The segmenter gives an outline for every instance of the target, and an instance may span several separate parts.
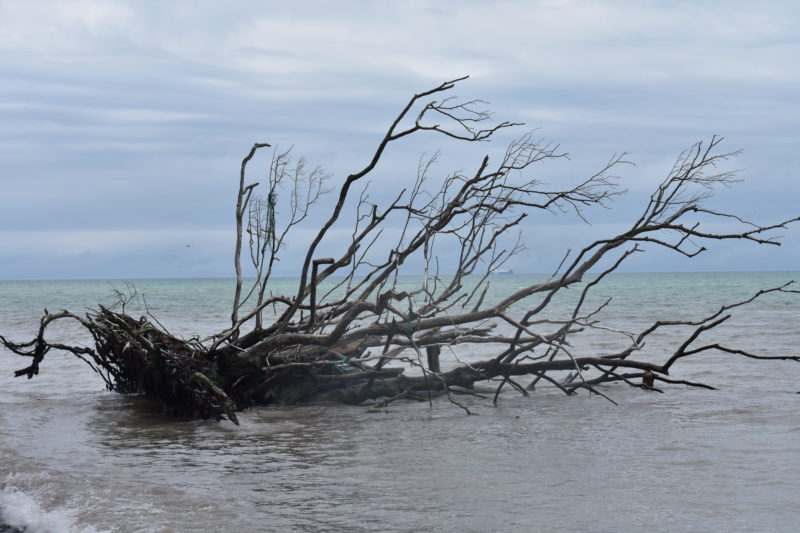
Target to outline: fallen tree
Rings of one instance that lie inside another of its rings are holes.
[[[535,164],[566,155],[526,134],[511,142],[497,162],[486,156],[470,173],[454,172],[430,189],[434,156],[421,162],[417,175],[395,196],[384,202],[372,202],[365,185],[358,193],[355,185],[365,183],[394,142],[415,134],[441,135],[465,143],[488,141],[500,131],[520,124],[504,122],[494,124],[480,101],[463,101],[441,96],[462,79],[450,81],[413,96],[380,139],[367,165],[346,177],[337,190],[330,213],[310,243],[300,265],[296,293],[276,296],[269,289],[273,268],[288,237],[320,206],[331,179],[322,169],[307,170],[303,159],[294,163],[290,151],[274,151],[265,184],[248,182],[247,166],[267,144],[255,144],[242,161],[236,207],[235,288],[229,328],[205,339],[182,339],[168,333],[152,316],[133,318],[124,312],[101,306],[85,314],[45,312],[34,339],[19,343],[0,337],[5,348],[31,361],[15,375],[33,377],[50,350],[68,351],[86,362],[115,392],[143,394],[157,399],[175,416],[236,419],[236,411],[252,405],[328,401],[356,403],[445,395],[458,405],[458,394],[472,393],[479,382],[491,386],[495,401],[505,387],[527,394],[542,380],[570,395],[582,388],[604,396],[596,386],[614,381],[657,391],[656,383],[711,386],[669,377],[675,362],[710,350],[759,359],[800,360],[793,355],[761,355],[716,343],[702,344],[700,335],[730,320],[733,310],[771,292],[797,292],[786,285],[765,289],[742,301],[731,303],[701,318],[658,321],[638,332],[612,330],[596,317],[609,301],[589,306],[588,294],[632,255],[649,247],[662,247],[692,258],[705,250],[702,241],[746,240],[763,245],[779,245],[775,232],[800,218],[761,225],[705,206],[715,187],[732,184],[736,176],[716,167],[736,153],[719,152],[720,137],[696,144],[681,155],[630,227],[566,255],[551,278],[534,283],[491,301],[486,298],[491,276],[523,248],[513,232],[532,211],[543,210],[580,215],[593,206],[604,206],[621,192],[613,171],[627,161],[616,155],[593,176],[554,190],[529,177]],[[647,339],[658,330],[677,327],[691,328],[685,340],[659,362],[636,358]],[[618,350],[603,355],[576,353],[570,340],[592,329],[610,331],[620,340]],[[61,320],[75,320],[93,336],[89,345],[69,345],[47,341],[47,327]],[[330,257],[318,256],[335,225],[349,216],[350,240]],[[399,284],[401,267],[413,259],[424,265],[418,286],[408,289]],[[556,297],[571,286],[579,290],[567,314],[555,318],[549,315]],[[487,356],[480,360],[462,363],[457,354],[464,345],[482,345]],[[440,272],[439,251],[443,245],[456,267],[446,276]],[[735,230],[722,232],[713,229],[721,221]]]

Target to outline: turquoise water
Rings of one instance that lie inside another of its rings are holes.
[[[673,377],[705,381],[723,390],[705,391],[678,386],[656,395],[613,384],[603,389],[619,406],[586,394],[568,398],[554,389],[540,388],[528,398],[509,393],[494,408],[488,400],[464,399],[478,415],[469,416],[443,399],[428,403],[397,403],[385,412],[370,412],[366,407],[320,406],[251,409],[241,414],[242,425],[167,420],[141,399],[104,392],[102,381],[75,358],[50,353],[39,376],[30,381],[10,377],[24,362],[0,351],[0,515],[6,523],[32,531],[589,531],[796,531],[796,497],[800,484],[800,364],[755,361],[711,353],[676,365]],[[600,316],[610,329],[638,330],[659,319],[702,316],[729,302],[800,277],[800,273],[768,273],[622,274],[609,277],[596,291],[593,304],[614,298]],[[201,337],[225,327],[231,302],[232,280],[135,280],[138,297],[127,306],[131,314],[150,312],[175,334]],[[45,282],[0,282],[0,333],[15,339],[31,338],[43,309],[79,311],[99,303],[114,304],[113,290],[129,291],[124,281],[49,281]],[[800,295],[770,295],[751,304],[707,338],[768,355],[797,354],[800,343]],[[614,332],[590,332],[574,342],[578,354],[603,354],[619,345]],[[678,328],[651,339],[640,357],[660,361],[687,333]],[[490,301],[538,278],[517,275],[493,277]],[[455,356],[464,361],[485,358],[487,347],[461,348]],[[85,339],[80,329],[65,327],[53,333],[70,343]],[[577,291],[572,290],[554,306],[553,317],[567,311]],[[290,293],[296,280],[279,279],[272,290]]]

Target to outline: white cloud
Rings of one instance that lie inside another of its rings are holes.
[[[549,0],[328,2],[268,3],[252,0],[179,2],[82,0],[25,2],[0,0],[0,184],[6,188],[0,200],[0,228],[66,228],[82,232],[59,240],[100,257],[122,239],[143,245],[149,234],[166,243],[177,219],[219,229],[230,220],[229,197],[241,157],[254,140],[297,145],[296,152],[340,174],[363,164],[378,137],[411,94],[455,76],[472,75],[455,93],[492,100],[498,119],[525,120],[576,155],[567,168],[554,169],[554,178],[586,176],[615,152],[628,150],[639,165],[631,188],[639,190],[659,178],[680,149],[715,132],[729,135],[731,148],[746,147],[746,175],[763,176],[763,188],[783,192],[771,206],[783,214],[800,198],[796,183],[800,71],[793,67],[800,54],[800,9],[792,2],[662,2]],[[391,150],[374,181],[399,182],[421,153],[434,151],[441,139],[425,136],[404,140]],[[455,168],[467,168],[491,146],[452,149]],[[21,239],[2,234],[3,244],[17,258],[35,252]],[[36,253],[55,253],[62,245],[55,242]],[[120,236],[141,221],[143,230]]]
[[[132,19],[135,9],[123,2],[115,2],[111,0],[72,0],[68,2],[52,1],[22,2],[11,0],[5,0],[0,3],[0,50],[55,55],[93,51],[97,39],[110,38],[122,30]]]
[[[0,231],[0,241],[24,253],[51,253],[62,257],[77,256],[88,253],[107,254],[111,256],[134,249],[162,249],[207,246],[217,246],[221,243],[226,243],[231,240],[231,232],[219,230],[198,230],[187,228],[151,230],[121,229],[68,230]]]

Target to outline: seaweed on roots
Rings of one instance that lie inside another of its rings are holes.
[[[762,224],[708,206],[715,188],[735,184],[736,174],[720,169],[736,152],[721,152],[719,136],[693,145],[683,152],[627,228],[566,255],[551,278],[515,289],[499,298],[487,299],[491,275],[524,249],[517,230],[530,213],[543,210],[586,219],[594,207],[607,207],[621,191],[616,171],[627,162],[624,155],[614,156],[593,175],[558,186],[547,186],[532,176],[540,163],[567,156],[556,147],[523,133],[496,156],[484,156],[474,168],[437,177],[435,156],[421,160],[416,174],[387,200],[372,200],[367,184],[381,161],[399,140],[415,135],[461,143],[486,143],[520,123],[494,121],[481,100],[461,100],[448,94],[463,78],[449,81],[413,96],[389,125],[366,163],[337,183],[321,167],[311,168],[289,151],[272,149],[265,181],[249,181],[248,165],[271,145],[255,143],[241,162],[235,213],[235,286],[229,327],[205,340],[182,340],[144,317],[139,319],[102,307],[85,314],[45,313],[32,341],[17,343],[0,336],[3,346],[31,362],[16,375],[34,377],[49,350],[70,351],[102,376],[110,390],[156,397],[167,411],[177,416],[236,420],[236,411],[252,405],[331,401],[355,404],[373,400],[385,404],[403,398],[426,399],[442,394],[469,412],[458,396],[490,389],[495,403],[504,388],[528,395],[542,380],[569,395],[581,389],[606,396],[597,386],[614,381],[649,390],[675,383],[706,388],[711,386],[670,375],[680,360],[710,351],[742,357],[799,361],[793,354],[763,355],[703,339],[707,332],[728,321],[739,308],[770,293],[797,293],[790,284],[768,288],[702,316],[680,316],[658,321],[637,332],[610,328],[598,318],[607,301],[597,304],[588,296],[612,272],[638,252],[657,247],[693,258],[717,241],[744,240],[763,246],[779,245],[777,234],[800,217]],[[331,193],[330,208],[296,267],[300,277],[292,294],[272,294],[270,282],[274,266],[291,234],[324,208],[323,196]],[[47,327],[60,320],[75,320],[92,335],[93,345],[67,345],[48,341]],[[654,333],[673,327],[687,331],[684,339],[660,360],[642,356],[641,349]],[[582,352],[572,340],[585,332],[602,331],[616,338],[618,347],[601,355]],[[399,276],[410,262],[424,267],[420,283],[409,289]],[[569,310],[553,318],[554,300],[569,287],[576,296]],[[457,358],[463,345],[480,345],[484,359],[466,363]],[[455,260],[455,268],[446,275],[439,270],[442,253]],[[343,244],[334,230],[347,229],[351,239]]]

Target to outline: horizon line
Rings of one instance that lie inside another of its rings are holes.
[[[164,281],[193,280],[225,280],[236,281],[235,276],[192,276],[186,277],[170,276],[162,277],[119,277],[53,278],[20,278],[0,279],[0,283],[13,282],[104,282]],[[776,269],[760,269],[756,270],[731,270],[663,271],[618,271],[612,272],[608,275],[632,275],[643,274],[647,275],[662,274],[710,274],[721,273],[730,274],[739,273],[743,274],[750,273],[800,273],[800,269],[796,270]],[[553,273],[539,272],[515,272],[511,274],[501,274],[493,276],[503,278],[525,276],[553,276]],[[281,275],[272,277],[269,279],[296,279],[300,276]],[[419,277],[424,274],[403,274],[398,277]],[[484,274],[471,274],[467,277],[476,277]],[[454,274],[442,274],[438,277],[452,276]],[[253,280],[253,277],[245,277],[244,280]],[[331,276],[331,278],[340,278],[345,276]],[[594,272],[589,272],[588,275],[597,274]]]

